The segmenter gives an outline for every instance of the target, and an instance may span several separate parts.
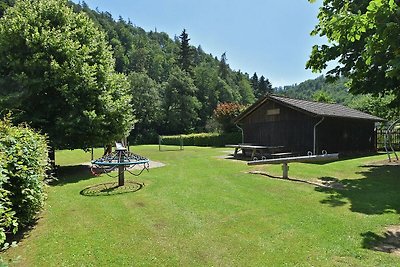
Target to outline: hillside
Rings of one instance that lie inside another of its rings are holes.
[[[341,104],[348,105],[354,100],[355,96],[349,93],[345,85],[348,79],[342,78],[332,83],[327,82],[323,75],[315,79],[310,79],[305,81],[298,84],[275,88],[274,89],[277,94],[282,95],[289,97],[302,99],[307,100],[313,100],[313,96],[318,92],[324,92],[332,98],[335,103],[339,103]]]
[[[264,90],[270,90],[271,86],[268,79],[263,76],[258,80],[250,79],[248,74],[231,68],[226,53],[222,54],[219,58],[204,51],[201,46],[195,47],[190,44],[190,34],[183,29],[179,36],[172,38],[163,32],[152,31],[148,32],[121,17],[115,20],[110,13],[91,9],[85,2],[77,4],[68,2],[76,13],[85,12],[104,34],[109,43],[115,59],[115,70],[126,75],[127,79],[130,83],[133,99],[133,111],[137,121],[132,132],[133,139],[154,139],[159,134],[175,134],[205,131],[208,125],[212,125],[212,114],[218,103],[227,102],[235,102],[247,105],[252,103],[256,100],[255,95],[259,95]],[[8,8],[14,4],[14,0],[0,0],[0,18]]]
[[[395,98],[393,94],[379,95],[364,94],[354,95],[348,92],[348,90],[345,84],[349,79],[342,78],[334,82],[328,82],[323,76],[317,77],[319,78],[307,80],[299,84],[275,88],[274,89],[275,93],[289,97],[307,100],[321,100],[317,98],[322,94],[324,98],[329,100],[334,103],[342,104],[361,111],[383,118],[389,121],[391,121],[400,116],[400,108],[393,103]]]

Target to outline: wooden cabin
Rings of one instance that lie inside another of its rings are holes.
[[[385,121],[378,117],[358,111],[342,105],[317,102],[295,99],[274,95],[266,95],[240,114],[234,121],[238,125],[243,129],[243,137],[244,143],[275,147],[284,147],[284,150],[300,154],[307,154],[310,150],[314,154],[320,154],[324,149],[329,153],[338,153],[367,152],[376,151],[376,140],[375,123]]]

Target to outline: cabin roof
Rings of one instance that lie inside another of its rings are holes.
[[[311,101],[296,99],[270,94],[260,98],[260,99],[244,111],[237,117],[235,118],[234,122],[238,123],[257,109],[267,101],[272,101],[283,105],[288,107],[308,114],[312,116],[319,117],[331,117],[344,118],[364,120],[375,121],[384,121],[384,119],[338,104],[333,104]]]

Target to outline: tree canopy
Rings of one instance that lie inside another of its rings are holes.
[[[326,68],[329,61],[336,60],[340,64],[327,72],[329,78],[344,76],[350,78],[349,84],[351,93],[395,94],[394,104],[400,105],[400,0],[374,0],[364,1],[348,0],[344,1],[330,0],[324,0],[323,5],[320,9],[318,17],[319,21],[311,35],[325,36],[328,40],[328,45],[314,45],[307,67],[315,71],[320,71]]]
[[[47,134],[52,145],[58,148],[83,148],[115,141],[124,136],[131,130],[133,119],[128,84],[124,75],[115,73],[112,53],[104,35],[84,13],[74,13],[65,0],[32,0],[28,1],[16,1],[15,5],[7,9],[0,21],[0,82],[1,94],[0,109],[10,109],[14,111],[14,115],[17,120],[27,122],[33,127]]]
[[[18,69],[11,73],[4,63],[0,85],[9,84],[8,89],[1,92],[0,109],[13,109],[19,121],[26,120],[35,127],[47,132],[54,141],[66,133],[68,136],[63,147],[81,146],[83,144],[71,143],[76,136],[83,137],[91,129],[96,133],[86,139],[94,142],[96,137],[104,137],[122,120],[130,122],[133,116],[112,120],[113,116],[106,115],[110,108],[123,107],[125,111],[131,110],[137,118],[135,128],[132,132],[131,140],[146,140],[158,134],[186,133],[204,131],[208,122],[212,119],[213,111],[218,104],[224,102],[235,102],[243,104],[252,104],[255,99],[248,74],[230,68],[225,52],[219,59],[211,54],[207,54],[200,46],[196,47],[189,44],[189,33],[185,30],[173,39],[163,32],[152,31],[148,32],[121,17],[114,19],[110,13],[93,10],[84,2],[77,4],[67,2],[74,12],[73,16],[89,18],[90,26],[81,27],[81,33],[73,26],[60,27],[51,25],[74,23],[73,20],[61,18],[57,23],[51,19],[45,33],[40,33],[36,43],[31,42],[30,28],[42,28],[43,21],[37,18],[37,24],[26,28],[26,35],[16,38],[17,43],[12,53],[20,53],[14,58],[21,57],[13,63],[31,70],[36,69],[35,74]],[[172,119],[166,123],[167,116],[178,113],[179,109],[175,109],[171,114],[171,108],[180,105],[190,113],[192,120],[183,126]],[[28,60],[37,57],[46,66],[45,62],[58,62],[60,66],[57,73],[63,75],[63,79],[48,81],[58,76],[49,71],[54,67],[49,63],[48,69],[39,68]],[[100,50],[108,50],[105,54],[111,54],[107,45],[109,43],[115,61],[106,59],[97,64],[92,50],[96,41]],[[132,96],[133,108],[110,99],[107,103],[103,100],[111,97],[93,97],[104,93],[124,98],[126,104]],[[26,10],[28,18],[18,18],[21,25],[34,23],[31,15],[34,1],[28,0],[30,7]],[[174,93],[173,88],[190,88],[190,94],[175,94],[173,98],[164,97],[169,93]],[[95,31],[106,39],[106,43],[98,38],[84,37],[87,31]],[[0,0],[0,13],[13,4],[14,0]],[[75,38],[77,34],[80,38],[73,50],[69,48],[69,38]],[[15,83],[17,72],[25,82],[24,86]],[[65,9],[66,1],[57,0],[61,11]],[[0,51],[11,51],[12,40]],[[88,106],[84,116],[78,110]],[[102,86],[112,80],[112,88]],[[33,103],[34,107],[26,108],[28,102]],[[95,75],[95,66],[102,71]],[[129,77],[127,84],[124,76],[114,72],[123,74]],[[122,125],[125,132],[129,129],[128,125]],[[21,46],[18,42],[22,43],[27,39],[27,45]],[[184,101],[189,101],[188,107],[193,107],[186,109]],[[53,44],[57,38],[61,41],[57,45]],[[14,38],[9,35],[2,40]],[[87,87],[80,79],[91,85]],[[33,91],[32,98],[26,94]],[[43,109],[48,106],[49,114]],[[59,116],[61,110],[68,110]],[[68,116],[72,109],[75,114]],[[68,94],[68,102],[63,98]],[[106,122],[113,124],[100,126]],[[65,89],[51,90],[56,87]],[[17,85],[22,88],[14,90]],[[25,48],[28,58],[23,52]],[[188,74],[181,73],[177,68]],[[96,91],[103,87],[102,92]],[[109,62],[104,67],[103,62]],[[73,105],[70,99],[75,99]],[[94,103],[96,99],[100,104]],[[11,19],[9,14],[7,20]]]

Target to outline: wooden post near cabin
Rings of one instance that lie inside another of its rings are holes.
[[[282,162],[283,177],[284,179],[288,179],[288,174],[289,168],[288,163],[284,162],[283,164]]]

